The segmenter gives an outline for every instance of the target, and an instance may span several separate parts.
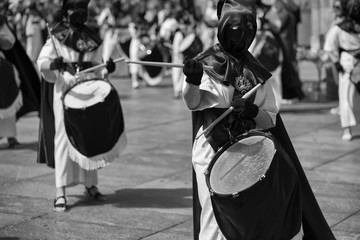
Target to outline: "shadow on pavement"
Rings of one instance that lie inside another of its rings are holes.
[[[192,190],[189,188],[163,189],[159,189],[149,188],[147,189],[135,188],[133,189],[124,189],[115,191],[115,193],[106,195],[107,199],[106,201],[100,202],[90,199],[84,195],[73,195],[71,196],[80,199],[72,205],[69,206],[69,208],[76,208],[77,206],[106,205],[110,204],[116,207],[121,208],[192,208]]]
[[[37,151],[38,149],[38,142],[28,142],[24,143],[20,142],[20,145],[13,146],[15,147],[13,148],[9,148],[7,142],[0,144],[0,151],[7,150],[14,150],[14,151],[18,150],[22,150],[26,149],[34,151]]]
[[[300,113],[306,112],[325,113],[329,113],[330,115],[330,109],[338,106],[338,102],[313,102],[301,101],[303,102],[298,102],[291,104],[285,104],[281,105],[280,112],[281,113],[295,113],[299,112]]]

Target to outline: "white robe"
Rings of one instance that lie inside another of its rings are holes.
[[[344,73],[339,73],[339,87],[338,91],[339,95],[339,101],[340,119],[342,128],[356,126],[360,120],[360,94],[356,90],[354,84],[350,82],[350,73],[353,68],[356,61],[360,61],[355,59],[352,55],[347,52],[342,52],[339,57],[340,63],[344,69]],[[360,34],[350,33],[346,32],[336,25],[333,25],[327,33],[324,45],[324,50],[339,55],[339,49],[340,47],[346,50],[354,50],[360,48]]]
[[[194,141],[192,151],[192,162],[196,175],[198,190],[198,195],[201,207],[199,240],[226,240],[221,231],[217,223],[213,212],[209,190],[206,183],[204,173],[207,169],[211,161],[216,154],[204,135],[203,135]],[[234,86],[226,86],[218,82],[213,80],[206,74],[204,74],[201,83],[200,90],[207,92],[203,96],[199,105],[194,111],[203,110],[209,108],[230,108],[234,92]],[[257,90],[254,102],[259,108],[259,113],[254,119],[258,129],[266,129],[275,126],[278,110],[276,106],[276,100],[270,84],[266,83]],[[292,239],[302,239],[302,229],[297,237]],[[203,131],[202,126],[196,135]],[[185,81],[183,89],[189,84]]]

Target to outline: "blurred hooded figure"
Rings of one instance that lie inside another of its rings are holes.
[[[1,73],[7,77],[2,78],[2,86],[0,87],[1,95],[0,118],[7,122],[11,125],[3,125],[4,127],[0,132],[5,131],[6,133],[0,133],[0,137],[8,137],[9,148],[11,148],[19,144],[19,143],[15,137],[16,133],[15,121],[27,114],[31,112],[38,112],[40,107],[40,81],[37,73],[32,63],[18,39],[17,40],[16,35],[9,25],[6,17],[8,12],[9,5],[8,1],[2,1],[0,4],[0,37],[1,69],[2,67]]]

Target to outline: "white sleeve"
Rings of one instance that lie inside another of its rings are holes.
[[[340,44],[339,41],[339,32],[340,28],[339,27],[335,25],[336,26],[331,27],[327,33],[325,38],[324,47],[323,47],[325,51],[334,53],[338,54],[338,49]]]
[[[200,103],[196,109],[191,109],[194,111],[198,111],[213,107],[220,108],[228,108],[231,106],[231,102],[234,90],[233,86],[226,86],[219,82],[211,79],[206,73],[204,73],[200,84],[199,89],[202,93]],[[184,81],[183,89],[185,89],[185,86],[190,84]]]
[[[47,74],[44,72],[43,71],[42,66],[45,62],[50,61],[51,61],[57,57],[57,54],[52,42],[51,38],[47,39],[47,40],[40,53],[37,60],[37,64],[39,71],[45,79],[51,82],[55,82],[56,79],[53,79],[53,74]]]

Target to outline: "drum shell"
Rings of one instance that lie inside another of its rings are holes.
[[[301,215],[301,191],[298,176],[292,162],[283,150],[279,144],[275,142],[277,151],[266,174],[265,178],[259,181],[249,188],[237,193],[235,196],[231,194],[227,195],[219,194],[214,193],[209,186],[211,193],[211,200],[214,214],[220,229],[227,240],[250,239],[260,239],[264,240],[271,239],[290,239],[298,233],[300,229],[302,216]]]
[[[115,146],[124,130],[124,123],[121,106],[118,94],[114,88],[112,88],[109,94],[105,97],[104,101],[88,107],[84,109],[64,108],[64,121],[66,133],[71,144],[82,154],[87,157],[92,157],[110,151]]]
[[[130,55],[130,47],[131,39],[127,39],[129,40],[119,41],[119,44],[122,50],[123,50],[127,57],[131,56]]]
[[[154,45],[147,46],[145,50],[140,52],[139,57],[139,58],[141,61],[145,61],[162,62],[163,60],[163,56],[157,44],[152,44]],[[160,75],[163,69],[163,67],[153,66],[143,65],[144,68],[151,78],[152,78],[156,77]],[[150,54],[148,53],[151,52]]]

